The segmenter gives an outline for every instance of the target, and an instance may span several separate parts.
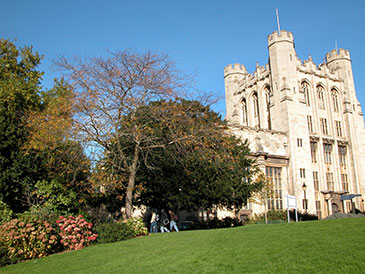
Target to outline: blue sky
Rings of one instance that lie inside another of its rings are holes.
[[[195,83],[197,89],[224,97],[223,69],[227,64],[238,63],[244,64],[250,73],[254,71],[257,61],[261,66],[268,62],[267,35],[277,30],[275,8],[279,10],[281,28],[293,32],[298,57],[303,60],[310,54],[316,64],[322,63],[326,53],[335,48],[335,39],[339,48],[350,49],[356,90],[361,104],[365,108],[365,49],[365,24],[363,20],[365,12],[365,1],[360,0],[356,1],[281,1],[195,0],[176,1],[172,0],[147,0],[127,1],[105,0],[101,1],[91,0],[64,0],[60,1],[44,0],[2,0],[0,11],[0,37],[13,40],[18,46],[32,45],[34,49],[45,56],[41,68],[45,73],[43,85],[51,88],[53,78],[58,75],[50,69],[51,64],[57,55],[62,54],[69,56],[92,56],[104,54],[106,49],[116,50],[133,49],[141,51],[148,50],[167,53],[182,71],[196,74]],[[225,116],[225,104],[223,99],[214,109]]]

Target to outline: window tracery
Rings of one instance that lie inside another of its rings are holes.
[[[309,88],[309,84],[306,82],[304,80],[301,84],[301,90],[302,90],[304,94],[304,98],[306,106],[310,106]]]
[[[331,91],[332,96],[333,108],[334,112],[339,112],[339,101],[338,94],[337,90],[333,89]]]
[[[324,91],[324,88],[320,85],[318,85],[317,88],[317,92],[318,100],[319,108],[321,109],[325,109]]]
[[[259,110],[259,105],[257,93],[255,92],[252,96],[253,106],[254,122],[255,127],[261,128],[260,127]]]

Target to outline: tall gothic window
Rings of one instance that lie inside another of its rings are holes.
[[[332,159],[331,155],[332,151],[332,145],[330,144],[325,143],[324,146],[324,150],[325,162],[326,164],[330,164],[332,163]]]
[[[302,82],[301,85],[301,90],[302,90],[304,94],[304,98],[306,105],[306,106],[310,106],[309,88],[309,86],[307,82]]]
[[[334,186],[333,173],[329,172],[326,173],[326,174],[327,190],[332,191],[334,191]]]
[[[334,112],[339,112],[339,103],[338,92],[334,89],[332,89],[331,92],[332,96],[333,108]]]
[[[281,168],[279,167],[266,167],[266,177],[273,182],[274,188],[274,196],[268,199],[268,208],[269,210],[274,209],[283,209],[283,200],[281,176]]]
[[[317,143],[315,142],[310,142],[311,154],[312,163],[316,163],[317,161]]]
[[[260,128],[260,124],[259,111],[259,105],[257,93],[254,93],[252,97],[253,105],[254,117],[254,121],[255,127],[256,127]]]
[[[266,113],[268,129],[271,129],[271,122],[270,105],[270,90],[268,86],[266,86],[264,90],[266,102]]]
[[[313,171],[313,178],[314,188],[317,193],[319,190],[319,186],[318,173],[317,171]]]
[[[325,109],[324,91],[324,89],[321,85],[317,86],[317,92],[318,100],[319,108],[321,109]]]
[[[313,133],[314,132],[313,127],[312,116],[308,115],[307,116],[307,121],[308,129],[309,133]]]
[[[328,131],[327,120],[326,118],[320,118],[320,124],[322,132],[322,134],[327,135],[328,135]]]
[[[340,165],[344,168],[346,168],[346,146],[343,146],[339,145],[338,147],[339,159]]]
[[[342,137],[343,135],[342,136],[342,131],[341,122],[339,121],[335,121],[336,131],[337,138],[338,137]]]
[[[242,111],[242,122],[244,126],[248,126],[247,112],[247,108],[246,99],[242,99],[241,103]]]
[[[341,174],[341,178],[342,190],[346,192],[350,191],[349,190],[349,188],[347,174]]]

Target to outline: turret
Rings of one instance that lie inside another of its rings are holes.
[[[247,74],[247,71],[244,65],[236,63],[232,66],[231,64],[225,67],[224,70],[224,76],[225,78],[230,75],[233,74],[241,75],[243,76]]]
[[[293,100],[294,93],[293,92],[293,87],[296,87],[296,74],[297,72],[296,67],[297,59],[294,44],[293,33],[283,30],[280,33],[274,32],[268,36],[269,61],[271,76],[271,82],[273,95],[272,102],[276,102],[275,107],[279,107],[279,104],[286,103]],[[287,131],[288,129],[287,125],[281,122],[284,117],[277,115],[272,117],[272,127],[282,131]],[[284,109],[287,107],[280,107]]]
[[[326,54],[326,61],[329,66],[332,62],[342,60],[346,60],[351,62],[350,54],[349,51],[341,48],[337,53],[337,50],[333,50],[330,52]]]
[[[334,50],[326,54],[326,61],[327,65],[332,72],[337,74],[340,79],[343,80],[344,86],[344,91],[345,107],[346,111],[350,111],[354,108],[350,105],[353,104],[358,105],[359,103],[356,96],[354,83],[352,71],[352,67],[350,55],[349,51],[344,49]]]
[[[269,47],[275,43],[282,42],[288,42],[294,44],[294,41],[292,32],[287,32],[289,31],[282,30],[280,33],[280,34],[276,31],[269,35],[268,38],[268,47]]]
[[[271,74],[272,74],[273,88],[274,93],[281,89],[282,87],[286,85],[290,88],[295,84],[293,79],[295,78],[296,68],[296,54],[294,45],[293,34],[284,30],[278,34],[278,32],[274,32],[270,35],[268,37],[269,61]]]
[[[242,80],[246,78],[247,71],[244,65],[236,64],[232,65],[228,65],[224,70],[225,88],[226,94],[225,99],[226,97],[226,119],[233,123],[239,122],[239,119],[237,111],[237,107],[239,103],[239,96],[234,95],[239,91],[239,84]]]

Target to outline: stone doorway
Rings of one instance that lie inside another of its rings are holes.
[[[332,214],[341,212],[340,208],[336,203],[332,203]]]

